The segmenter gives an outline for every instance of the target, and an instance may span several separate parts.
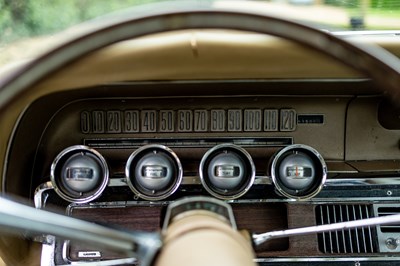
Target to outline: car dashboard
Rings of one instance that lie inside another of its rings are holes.
[[[161,231],[167,205],[179,199],[194,196],[212,197],[226,202],[232,207],[237,227],[256,233],[365,219],[399,213],[400,186],[399,109],[368,79],[340,64],[305,48],[274,37],[230,31],[200,30],[162,34],[119,43],[93,53],[65,67],[35,86],[35,94],[18,101],[13,108],[14,120],[9,121],[9,139],[3,167],[3,192],[34,200],[36,208],[55,210],[77,218],[130,230]],[[400,224],[387,226],[368,227],[274,239],[255,248],[256,262],[261,265],[394,265],[399,261]],[[42,265],[60,265],[120,258],[118,254],[47,236],[39,236],[35,239],[42,241]],[[398,35],[372,38],[358,35],[358,41],[375,42],[395,53],[400,51]],[[44,263],[43,258],[52,258]]]

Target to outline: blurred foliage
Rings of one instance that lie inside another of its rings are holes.
[[[356,7],[358,7],[361,0],[349,0],[345,1],[341,0],[324,0],[324,4],[329,5],[341,7],[351,8]]]
[[[400,10],[400,1],[398,0],[370,0],[371,5],[369,5],[373,8],[382,9],[395,9]]]
[[[369,7],[369,8],[378,9],[399,9],[400,11],[400,1],[398,0],[324,0],[324,3],[328,5],[343,7],[350,8],[355,8],[359,7],[362,1],[366,1]]]
[[[0,0],[0,47],[17,40],[42,35],[48,35],[57,32],[84,21],[121,9],[150,2],[158,1],[156,0]],[[400,17],[400,0],[318,0],[316,2],[339,7],[349,10],[358,10],[361,3],[368,3],[368,13],[375,14],[377,10],[386,16]],[[272,0],[260,0],[268,2]]]
[[[90,19],[121,9],[132,6],[150,2],[154,2],[154,0],[62,0],[0,0],[0,45],[12,42],[18,39],[40,35],[44,35],[53,33]]]

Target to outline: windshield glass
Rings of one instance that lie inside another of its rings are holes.
[[[155,2],[157,0],[68,0],[0,0],[0,66],[16,56],[23,57],[25,53],[30,53],[36,49],[43,49],[44,37],[47,42],[51,42],[51,35],[77,24],[103,15],[112,12],[139,5]],[[268,1],[264,0],[252,1],[224,0],[203,1],[192,2],[196,4],[205,3],[215,7],[241,10],[245,9],[274,14],[299,21],[326,30],[333,31],[356,30],[400,30],[400,0],[272,0]]]

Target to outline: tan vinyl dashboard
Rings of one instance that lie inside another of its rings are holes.
[[[5,114],[2,120],[4,127],[8,129],[1,133],[8,139],[15,124],[22,111],[32,102],[40,97],[53,92],[102,84],[124,81],[147,80],[182,80],[227,79],[304,79],[355,78],[359,76],[344,66],[308,49],[274,37],[236,32],[206,31],[187,31],[163,34],[120,43],[96,52],[66,67],[42,81],[23,98],[19,98],[4,110]],[[395,41],[382,38],[382,46],[396,54],[400,54],[399,47],[395,46]],[[2,157],[5,153],[7,143],[1,142]]]
[[[118,184],[108,190],[103,199],[115,202],[126,202],[115,209],[111,209],[103,216],[119,225],[134,229],[154,230],[159,227],[162,204],[143,202],[125,186],[116,181],[124,174],[126,161],[130,154],[140,146],[154,143],[172,146],[184,166],[184,189],[178,192],[179,196],[201,193],[198,166],[205,152],[211,147],[225,141],[237,143],[251,139],[263,144],[242,144],[249,152],[254,160],[257,186],[264,186],[265,179],[259,178],[269,175],[269,161],[281,146],[300,143],[312,146],[324,157],[328,166],[328,178],[347,181],[353,177],[357,182],[367,177],[394,177],[400,168],[399,140],[400,136],[400,123],[395,119],[384,120],[385,116],[399,113],[397,107],[386,101],[381,92],[374,84],[349,68],[309,49],[275,37],[234,31],[212,30],[188,30],[154,35],[121,42],[94,52],[49,75],[31,88],[28,93],[9,104],[0,112],[1,132],[0,153],[2,178],[1,187],[4,192],[32,198],[37,187],[49,180],[51,164],[58,153],[68,146],[85,144],[99,150],[110,165],[110,175]],[[362,206],[370,204],[359,199],[365,196],[377,200],[389,201],[399,197],[397,183],[392,190],[379,191],[363,187],[356,191],[335,191],[336,182],[322,193],[316,201],[300,204],[284,199],[272,188],[258,201],[259,187],[242,200],[232,201],[239,227],[255,230],[273,230],[315,224],[319,206],[327,206],[344,198],[345,203]],[[300,258],[306,260],[304,254],[329,260],[332,254],[321,250],[321,236],[312,235],[277,241],[256,253],[260,258]],[[382,47],[400,57],[400,39],[399,35],[387,36],[383,34],[374,36],[352,36],[352,41],[371,43]],[[99,199],[88,212],[86,206],[68,205],[68,215],[86,219],[100,219],[106,208]],[[281,117],[295,110],[295,128],[282,126]],[[235,111],[240,113],[240,128],[229,128],[229,119]],[[172,114],[174,118],[171,128],[162,130],[163,114]],[[224,114],[224,128],[213,128],[213,115]],[[196,129],[196,114],[207,116],[206,127]],[[128,115],[138,115],[138,129],[130,131]],[[260,115],[260,127],[246,123],[246,116]],[[155,130],[150,130],[143,122],[147,116],[154,114]],[[68,260],[79,260],[79,247],[71,247]],[[267,119],[267,115],[277,114],[275,130]],[[387,256],[378,252],[366,250],[366,257]],[[131,218],[120,219],[119,207],[124,208]],[[179,126],[181,114],[192,126]],[[119,120],[115,126],[108,117],[113,114]],[[105,122],[95,122],[95,115],[100,115]],[[147,220],[137,219],[144,213]],[[251,218],[259,214],[254,224]],[[15,248],[14,257],[20,256]],[[138,206],[129,201],[141,202]],[[86,114],[91,120],[85,120]]]

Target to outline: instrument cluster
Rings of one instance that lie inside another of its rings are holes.
[[[110,182],[110,171],[106,160],[102,154],[89,146],[75,145],[65,149],[58,154],[51,165],[50,178],[55,191],[64,200],[75,203],[88,203],[100,197]],[[169,147],[159,144],[147,144],[133,151],[127,159],[125,165],[125,176],[123,180],[137,198],[152,201],[164,200],[174,194],[181,185],[184,178],[184,167],[176,153]],[[254,185],[256,178],[256,167],[251,155],[246,149],[238,145],[230,143],[222,143],[211,148],[204,153],[198,166],[198,177],[204,190],[214,197],[223,200],[231,200],[239,198],[246,194]],[[293,144],[278,150],[272,157],[268,163],[268,172],[264,178],[270,179],[279,195],[296,200],[305,200],[316,196],[321,190],[327,178],[327,167],[323,158],[314,148],[300,144]]]

